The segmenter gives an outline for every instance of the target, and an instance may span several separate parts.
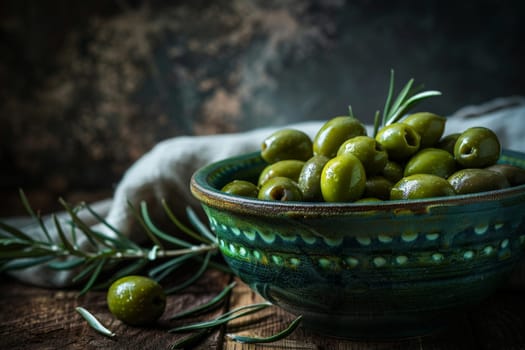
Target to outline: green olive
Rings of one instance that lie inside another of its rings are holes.
[[[516,186],[520,185],[525,184],[525,169],[515,166],[507,164],[496,164],[485,168],[488,170],[494,171],[502,174],[506,177],[508,181],[511,186]]]
[[[393,123],[381,129],[376,135],[376,139],[381,146],[387,151],[389,159],[400,161],[405,160],[419,150],[421,137],[411,126],[401,123]]]
[[[454,158],[451,154],[444,150],[436,148],[426,148],[419,151],[411,157],[405,166],[404,172],[404,176],[407,176],[420,173],[431,174],[446,178],[452,174],[456,169],[456,163]]]
[[[297,183],[289,178],[285,177],[273,177],[264,183],[260,189],[258,195],[258,199],[264,200],[283,201],[302,201],[302,193]]]
[[[309,136],[304,132],[294,129],[282,129],[273,133],[264,140],[261,146],[261,157],[270,164],[283,160],[293,159],[305,161],[309,159],[313,154],[312,147],[312,142]]]
[[[321,190],[323,197],[326,202],[343,202],[354,201],[360,198],[364,192],[366,181],[366,175],[365,170],[360,160],[352,154],[348,153],[336,157],[327,162],[323,169],[321,176]]]
[[[382,175],[391,182],[394,183],[398,182],[403,176],[403,174],[404,170],[402,165],[397,162],[396,162],[389,160],[386,164],[382,172]]]
[[[394,200],[411,199],[419,199],[435,197],[452,196],[456,194],[454,189],[450,183],[445,179],[436,175],[426,174],[416,174],[403,178],[394,185],[391,190],[390,199]]]
[[[155,322],[164,312],[166,304],[166,296],[164,290],[157,282],[150,278],[143,276],[137,276],[134,275],[121,278],[114,282],[107,291],[107,302],[110,312],[118,319],[130,325],[145,325]]]
[[[316,155],[306,161],[302,169],[298,179],[298,184],[303,194],[303,200],[308,201],[322,201],[323,199],[321,191],[320,182],[321,174],[324,166],[330,159],[322,155]]]
[[[271,178],[276,177],[287,177],[295,181],[297,181],[300,173],[304,165],[305,161],[293,160],[283,160],[269,165],[265,167],[259,176],[258,185],[260,187],[267,181]]]
[[[313,153],[326,156],[326,157],[331,158],[335,156],[341,144],[352,137],[366,135],[366,128],[358,119],[348,116],[339,116],[331,119],[324,124],[319,130],[315,136],[313,142]]]
[[[465,168],[480,168],[489,166],[495,164],[500,157],[501,147],[497,135],[490,129],[483,127],[473,127],[464,131],[458,138],[454,147],[454,155],[458,163]]]
[[[450,153],[450,154],[454,155],[454,147],[456,142],[458,138],[461,134],[459,133],[453,133],[443,137],[437,144],[436,147],[444,150]]]
[[[221,191],[230,194],[245,197],[257,197],[258,193],[258,189],[256,185],[248,181],[240,180],[234,180],[222,187]]]
[[[464,194],[482,192],[510,187],[510,185],[507,179],[503,174],[489,170],[476,168],[468,168],[457,171],[448,178],[449,183],[453,186],[457,194]]]
[[[365,136],[358,136],[347,140],[342,144],[338,150],[337,155],[340,155],[346,153],[350,153],[356,156],[362,163],[365,169],[367,175],[374,175],[380,173],[384,168],[388,159],[387,153],[373,137]]]
[[[387,200],[390,198],[390,194],[393,183],[382,176],[374,176],[370,177],[367,177],[365,185],[365,189],[362,197],[370,197],[377,198],[383,200]]]
[[[402,120],[402,123],[409,125],[421,136],[420,147],[423,148],[432,147],[439,141],[443,134],[445,126],[446,118],[437,115],[432,113],[424,112],[415,113],[408,116]]]

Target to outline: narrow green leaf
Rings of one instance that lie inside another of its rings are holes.
[[[350,104],[348,107],[348,113],[349,117],[354,118],[355,118],[355,116],[353,112],[353,110]]]
[[[116,228],[114,226],[107,222],[107,220],[101,216],[87,203],[83,203],[83,205],[90,213],[92,215],[101,223],[112,231],[118,237],[118,241],[123,248],[140,249],[140,247],[134,242]]]
[[[40,215],[35,213],[32,208],[27,197],[22,189],[20,189],[19,192],[20,197],[23,205],[25,209],[30,215],[32,217],[38,222],[47,239],[51,244],[52,240],[47,228],[43,222],[43,221]]]
[[[21,241],[15,238],[16,239],[1,239],[0,242],[0,260],[1,258],[3,253],[10,254],[12,254],[12,252],[17,252],[22,251],[28,248],[28,243],[23,241]]]
[[[71,218],[74,224],[84,233],[86,237],[93,247],[98,248],[98,242],[108,247],[108,245],[105,241],[101,240],[93,234],[91,228],[84,223],[78,216],[76,212],[60,197],[59,201]]]
[[[149,271],[148,276],[154,279],[158,282],[166,277],[179,267],[185,262],[190,259],[198,253],[187,253],[189,254],[182,255],[178,257],[171,259],[157,266]]]
[[[140,259],[133,263],[128,265],[125,267],[116,272],[111,278],[111,280],[115,280],[121,277],[123,277],[127,275],[132,274],[138,271],[144,267],[148,262],[147,259]]]
[[[69,270],[77,267],[85,263],[86,262],[86,258],[80,257],[72,257],[62,261],[58,260],[52,261],[47,264],[48,267],[55,270]]]
[[[97,265],[97,261],[95,260],[91,260],[87,262],[86,263],[86,267],[82,270],[76,275],[72,278],[72,282],[75,283],[80,281],[84,279],[90,273],[95,269]]]
[[[13,236],[25,241],[31,241],[34,239],[17,228],[1,221],[0,222],[0,229],[1,229],[7,232]]]
[[[147,202],[141,202],[141,212],[145,223],[151,231],[154,234],[160,238],[166,241],[182,247],[191,247],[192,244],[167,234],[156,227],[151,220],[147,207]]]
[[[392,120],[397,120],[403,116],[407,110],[408,110],[421,101],[430,97],[437,96],[441,95],[441,92],[437,91],[426,91],[415,95],[405,101],[403,105],[399,107],[395,114],[392,116]]]
[[[15,260],[11,260],[6,263],[0,268],[0,272],[18,270],[36,266],[47,262],[55,258],[52,256],[43,256],[29,259]]]
[[[76,249],[78,248],[77,232],[77,228],[75,224],[70,220],[68,220],[68,223],[70,227],[70,230],[73,244]]]
[[[163,249],[163,246],[156,236],[153,233],[146,224],[143,218],[139,212],[128,199],[128,206],[137,220],[143,228],[145,232],[148,237],[153,243],[155,245],[157,245]],[[143,200],[140,205],[141,205],[141,207],[145,205]]]
[[[170,317],[170,320],[180,319],[186,317],[191,316],[195,316],[199,314],[210,310],[219,305],[229,295],[231,290],[236,286],[236,282],[232,282],[223,289],[222,291],[209,301],[196,307],[185,310]]]
[[[95,282],[98,278],[105,264],[106,264],[107,258],[103,258],[97,262],[95,266],[95,268],[89,279],[82,289],[79,293],[79,295],[83,295],[89,291]]]
[[[218,317],[214,319],[207,321],[199,322],[192,324],[184,326],[177,327],[169,330],[168,332],[173,333],[183,332],[200,329],[213,327],[224,324],[234,319],[240,318],[245,316],[259,311],[272,305],[273,304],[267,303],[257,303],[259,304],[245,305],[237,308],[225,313]]]
[[[380,112],[381,111],[377,110],[374,117],[374,122],[373,137],[375,138],[380,127]]]
[[[265,343],[269,343],[278,341],[283,339],[290,335],[299,325],[302,319],[302,316],[299,316],[291,322],[288,327],[281,331],[273,335],[266,337],[253,337],[231,334],[225,335],[232,340],[237,342],[246,344]]]
[[[240,311],[247,310],[254,309],[257,311],[272,306],[272,303],[266,301],[264,302],[258,303],[240,306],[229,311],[219,316],[218,319],[229,317],[232,315],[234,315]]]
[[[172,287],[166,290],[166,294],[173,294],[187,287],[201,277],[206,270],[208,266],[212,252],[207,252],[207,253],[200,268],[194,275],[184,282],[174,287]]]
[[[8,260],[15,259],[28,258],[48,256],[55,254],[58,255],[58,252],[53,252],[49,249],[35,248],[27,247],[21,250],[0,250],[0,259],[10,259]]]
[[[204,243],[209,243],[209,240],[206,239],[186,226],[179,220],[177,218],[168,206],[166,201],[163,198],[162,203],[165,212],[174,225],[184,233],[189,236]]]
[[[73,222],[85,235],[93,246],[97,248],[98,243],[108,248],[120,247],[123,246],[122,242],[118,239],[108,236],[100,232],[96,231],[92,229],[81,219],[73,208],[71,208],[62,198],[58,200],[65,209],[67,211]]]
[[[105,336],[110,337],[114,337],[115,333],[111,331],[107,328],[92,314],[89,311],[82,307],[76,307],[75,309],[87,322],[89,326],[98,332]]]
[[[58,234],[61,241],[64,246],[64,248],[70,252],[75,255],[78,255],[85,256],[85,253],[81,252],[81,251],[76,249],[69,241],[66,237],[63,230],[61,225],[56,215],[53,215],[52,217]]]
[[[187,206],[186,209],[186,213],[187,211],[188,218],[194,227],[196,228],[198,232],[207,238],[212,242],[217,243],[217,239],[210,231],[207,227],[208,226],[204,225],[195,212],[191,207]]]
[[[177,341],[168,348],[174,350],[177,349],[189,349],[193,348],[205,338],[209,336],[217,327],[209,327],[211,328],[206,328],[182,338]]]
[[[396,114],[397,111],[399,107],[400,106],[404,103],[412,87],[414,80],[415,79],[410,79],[400,92],[392,105],[391,110],[390,110],[388,115],[387,116],[386,124],[384,125],[389,125],[396,121],[395,120],[392,116],[392,115]]]

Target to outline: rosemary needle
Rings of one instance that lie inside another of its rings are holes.
[[[290,323],[288,327],[281,331],[273,335],[266,337],[254,337],[244,336],[232,334],[225,335],[230,339],[237,342],[242,343],[248,344],[261,343],[266,343],[275,342],[282,339],[286,338],[290,334],[296,329],[302,319],[302,315],[300,315]]]
[[[193,316],[197,314],[211,309],[220,303],[228,294],[232,290],[236,284],[236,282],[232,282],[227,286],[217,295],[208,302],[204,304],[198,306],[194,308],[183,311],[171,317],[170,320],[180,319],[189,316]]]
[[[92,314],[84,308],[82,307],[76,307],[75,309],[87,322],[93,329],[105,336],[110,337],[114,337],[116,334],[107,328]]]

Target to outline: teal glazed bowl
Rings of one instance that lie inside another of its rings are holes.
[[[390,201],[363,204],[341,203],[275,202],[238,197],[222,193],[219,188],[234,179],[255,180],[265,164],[257,152],[217,162],[200,169],[192,176],[191,187],[193,195],[201,202],[225,260],[240,278],[264,298],[294,315],[303,315],[303,326],[323,334],[347,338],[384,339],[424,335],[445,327],[454,313],[477,304],[501,286],[523,255],[525,244],[525,185],[494,191],[452,197],[405,201]],[[500,162],[525,167],[525,154],[504,150]]]

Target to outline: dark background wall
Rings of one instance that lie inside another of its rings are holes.
[[[444,94],[421,107],[446,115],[465,105],[483,102],[496,97],[525,94],[524,40],[525,34],[523,1],[373,1],[369,0],[283,1],[244,0],[198,1],[160,1],[154,0],[73,2],[64,0],[36,1],[3,0],[0,4],[0,192],[7,204],[0,214],[9,214],[17,207],[10,203],[19,186],[31,192],[34,200],[44,205],[60,196],[74,194],[87,200],[108,195],[127,167],[160,140],[182,134],[203,134],[238,131],[269,124],[282,124],[293,121],[326,119],[345,112],[350,103],[358,116],[368,122],[384,102],[390,68],[395,69],[398,86],[413,77],[428,88],[441,90]]]

